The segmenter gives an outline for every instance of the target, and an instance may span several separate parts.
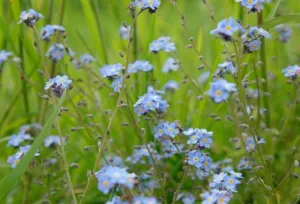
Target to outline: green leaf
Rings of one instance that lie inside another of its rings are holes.
[[[295,13],[297,14],[292,14],[280,16],[272,19],[268,21],[266,21],[260,26],[263,28],[267,30],[268,30],[278,25],[289,22],[290,21],[300,21],[300,13]]]
[[[282,0],[277,0],[277,1],[274,7],[270,13],[267,19],[269,20],[274,18],[274,16],[275,16],[280,4],[281,4]]]
[[[53,112],[47,121],[44,127],[37,138],[35,140],[28,152],[27,152],[21,160],[19,164],[1,181],[0,186],[0,200],[2,200],[19,182],[22,175],[26,170],[29,164],[32,160],[35,154],[43,143],[45,139],[49,134],[50,130],[52,129],[52,125],[57,117],[60,111],[60,109],[64,101],[66,96],[66,92],[64,92],[59,102],[55,107]]]
[[[92,38],[91,40],[94,42],[94,47],[98,48],[102,48],[103,46],[101,41],[100,34],[98,31],[97,23],[96,18],[93,11],[91,6],[89,2],[91,2],[86,0],[81,0],[82,7],[86,22],[90,32],[89,32]],[[102,49],[97,49],[97,51],[99,51],[101,56],[101,60],[102,64],[106,61],[105,58],[106,58],[105,54]]]

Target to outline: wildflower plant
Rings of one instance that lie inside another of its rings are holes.
[[[300,71],[297,46],[297,22],[299,18],[299,5],[292,1],[250,0],[222,1],[217,3],[212,1],[134,0],[127,2],[112,0],[107,4],[100,1],[49,2],[47,6],[42,1],[37,4],[25,1],[21,3],[17,0],[12,2],[8,10],[5,2],[0,7],[0,20],[3,32],[0,36],[0,129],[1,163],[0,201],[14,203],[80,203],[134,204],[201,203],[297,203],[299,182],[299,79]]]

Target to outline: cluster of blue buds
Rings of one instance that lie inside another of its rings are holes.
[[[160,0],[135,0],[132,4],[132,5],[142,9],[148,9],[150,13],[155,13],[158,8],[159,7],[161,3]]]
[[[117,185],[121,185],[125,186],[129,188],[133,188],[137,181],[137,176],[133,173],[131,173],[131,174],[127,172],[126,168],[122,168],[110,166],[106,166],[99,171],[95,173],[98,183],[98,189],[105,194],[109,193],[109,192],[113,186]]]
[[[48,58],[54,62],[56,62],[62,59],[64,55],[64,50],[65,48],[63,44],[53,44],[49,49],[45,56],[49,57]]]
[[[217,28],[211,31],[210,34],[215,35],[220,37],[226,41],[231,41],[234,33],[238,31],[242,30],[242,27],[234,18],[230,17],[228,19],[224,19],[218,23]]]
[[[300,67],[297,65],[292,65],[294,66],[289,66],[281,71],[283,72],[285,77],[289,78],[296,79],[297,76],[300,76]]]
[[[150,52],[157,53],[160,51],[164,51],[168,53],[174,51],[176,51],[175,43],[174,42],[170,42],[171,37],[160,37],[160,38],[154,41],[150,44]]]
[[[271,36],[267,31],[262,28],[254,27],[250,27],[250,29],[244,34],[243,34],[242,38],[244,46],[244,52],[246,52],[250,53],[260,49],[261,43],[261,38],[271,38]]]
[[[133,63],[130,63],[128,66],[128,73],[136,73],[138,71],[142,71],[146,72],[151,71],[153,70],[153,66],[147,61],[143,60],[138,60]]]
[[[289,26],[282,24],[280,25],[279,25],[275,27],[278,32],[280,36],[280,40],[283,44],[284,43],[288,42],[290,38],[292,33],[292,29]]]
[[[123,67],[122,68],[122,64],[118,63],[120,64],[105,65],[102,67],[101,67],[99,71],[103,78],[104,77],[110,79],[110,80],[115,78],[120,75],[120,71],[121,71]]]
[[[216,79],[215,81],[211,83],[210,90],[206,93],[217,103],[219,103],[228,99],[231,92],[235,92],[236,90],[235,84],[234,83],[230,83],[225,80],[220,78],[221,79]]]
[[[176,59],[172,58],[168,58],[164,64],[162,70],[162,72],[168,73],[170,72],[174,72],[178,70],[180,66],[179,65],[180,62]]]
[[[241,173],[237,173],[231,170],[229,173],[222,172],[213,176],[213,180],[209,183],[210,191],[205,192],[200,195],[203,199],[203,203],[229,203],[230,199],[233,197],[233,193],[237,192],[236,191],[237,186],[242,182],[239,180],[243,178]]]
[[[57,25],[47,25],[41,29],[40,34],[42,40],[49,41],[51,36],[55,34],[56,31],[63,33],[66,32],[65,28],[61,26]]]
[[[72,79],[71,81],[66,75],[62,76],[59,75],[54,78],[51,78],[47,83],[46,81],[46,85],[44,89],[47,90],[51,88],[55,95],[59,97],[63,94],[64,90],[71,88]]]
[[[30,11],[22,11],[20,17],[20,21],[17,23],[21,23],[23,22],[29,27],[33,27],[37,21],[41,19],[43,16],[39,13],[32,9],[28,10]]]
[[[264,3],[269,3],[272,1],[270,0],[236,0],[236,2],[240,2],[241,5],[245,7],[249,10],[249,12],[260,12],[264,9],[263,8]]]
[[[29,150],[31,147],[31,145],[27,145],[25,146],[20,146],[19,151],[15,154],[11,156],[8,157],[7,162],[12,166],[10,167],[15,168],[20,161],[23,157]],[[39,156],[39,153],[35,153],[34,157],[35,156]]]

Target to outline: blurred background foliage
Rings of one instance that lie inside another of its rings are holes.
[[[97,60],[92,66],[96,72],[103,64],[124,63],[118,52],[126,53],[128,41],[119,38],[119,29],[122,23],[131,24],[132,19],[128,8],[130,0],[1,0],[0,5],[0,48],[9,51],[22,58],[21,68],[7,62],[2,68],[0,82],[0,175],[5,175],[11,170],[6,161],[7,157],[13,153],[12,149],[6,147],[7,136],[17,132],[18,128],[23,124],[44,122],[52,111],[50,101],[44,118],[40,118],[43,101],[40,94],[45,94],[44,85],[48,79],[40,74],[39,70],[50,69],[51,65],[50,60],[42,67],[41,58],[52,43],[61,39],[56,37],[50,42],[42,42],[43,53],[38,53],[34,45],[34,30],[18,24],[20,12],[32,8],[45,16],[37,24],[38,30],[47,24],[61,25],[66,28],[68,46],[79,56],[85,53],[93,55]],[[95,83],[96,77],[88,79],[84,71],[75,69],[67,57],[56,64],[56,74],[63,73],[68,75],[74,80],[74,87],[63,106],[71,109],[68,114],[62,115],[61,124],[63,134],[69,136],[67,148],[67,156],[69,163],[79,163],[79,168],[71,171],[76,192],[81,192],[86,182],[87,169],[91,169],[96,156],[97,147],[92,147],[90,152],[82,150],[86,146],[96,145],[96,141],[88,140],[88,132],[83,130],[72,132],[70,128],[86,125],[91,121],[88,117],[77,118],[78,111],[82,117],[93,112],[94,116],[93,122],[100,125],[95,128],[87,127],[94,138],[103,135],[109,121],[108,114],[115,105],[117,96],[104,88],[99,88],[99,83]],[[281,44],[278,39],[278,33],[273,29],[269,30],[273,38],[267,41],[267,67],[269,74],[270,110],[272,131],[262,131],[267,141],[268,154],[275,155],[274,167],[279,174],[274,175],[279,181],[285,173],[289,164],[294,161],[289,160],[296,136],[299,137],[299,122],[288,123],[292,114],[299,115],[299,110],[290,109],[295,99],[295,92],[281,73],[282,68],[299,63],[300,55],[298,39],[300,24],[290,23],[293,30],[292,38],[287,44]],[[145,12],[138,18],[135,33],[134,44],[129,54],[130,62],[139,59],[149,60],[155,67],[154,73],[147,75],[140,73],[131,79],[129,85],[134,84],[134,89],[130,95],[131,105],[146,92],[147,83],[159,89],[170,79],[180,82],[184,80],[182,72],[167,74],[161,72],[162,65],[169,56],[164,53],[157,55],[149,53],[149,43],[161,36],[170,36],[177,46],[177,56],[182,63],[184,70],[195,80],[207,70],[198,70],[199,60],[194,50],[185,48],[190,43],[189,38],[180,23],[180,15],[168,0],[162,0],[162,4],[155,15]],[[215,104],[206,97],[202,100],[196,100],[197,96],[203,95],[208,90],[207,81],[198,84],[200,91],[188,83],[179,85],[181,88],[174,93],[167,96],[170,106],[170,113],[166,119],[179,120],[183,127],[193,127],[206,128],[214,132],[213,155],[215,161],[227,158],[241,158],[241,152],[236,150],[228,140],[236,134],[236,125],[225,118],[233,113],[228,104]],[[256,14],[249,14],[233,0],[211,0],[207,2],[213,9],[215,21],[211,19],[211,12],[201,0],[178,0],[177,4],[185,16],[187,26],[205,60],[213,70],[227,58],[221,52],[228,49],[226,44],[222,44],[220,40],[209,34],[210,30],[214,29],[218,21],[229,16],[240,19],[243,25],[256,25]],[[113,139],[108,150],[124,157],[131,155],[133,146],[144,142],[138,140],[132,128],[122,126],[121,122],[129,122],[127,109],[121,109],[113,124],[111,135]],[[35,200],[41,199],[44,193],[48,191],[47,184],[47,178],[43,177],[43,169],[34,169],[32,173],[38,176],[31,188],[29,197]],[[275,16],[300,12],[300,5],[297,0],[282,0]],[[94,185],[86,200],[91,203],[98,203],[103,201]],[[20,203],[22,193],[19,186],[8,196],[7,201],[13,198],[13,203]],[[147,129],[146,141],[153,140],[152,128],[142,119],[139,126]],[[275,5],[275,1],[265,7],[263,18],[267,19]],[[295,187],[289,186],[285,195],[298,194],[300,185]],[[251,72],[253,58],[249,55],[244,61],[249,64],[247,72]],[[270,144],[274,135],[279,135],[280,141],[274,145]],[[241,195],[256,191],[254,183],[250,191],[248,187]],[[86,86],[92,86],[96,91],[89,93]],[[218,122],[209,115],[214,114],[221,118]],[[77,109],[72,104],[84,104]],[[258,199],[257,203],[265,203]],[[57,134],[54,128],[52,134]],[[48,155],[54,155],[49,150]]]

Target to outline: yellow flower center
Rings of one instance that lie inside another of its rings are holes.
[[[218,90],[214,93],[218,96],[221,96],[222,95],[222,91]]]
[[[171,133],[174,131],[172,130],[174,129],[170,128],[167,130]]]
[[[231,30],[231,26],[227,25],[225,29],[228,31]]]
[[[198,157],[194,157],[193,160],[194,162],[198,162],[199,160],[199,158]]]
[[[229,179],[229,183],[232,184],[233,184],[233,179]]]
[[[148,106],[152,106],[152,102],[150,100],[148,103]]]
[[[103,180],[103,186],[107,187],[109,183],[109,182],[105,180],[104,182]]]
[[[160,128],[158,131],[159,134],[162,134],[163,132],[162,128],[161,130]]]
[[[208,162],[206,160],[204,163],[205,168],[206,167],[208,166]]]
[[[253,0],[248,0],[248,4],[252,4]]]
[[[153,5],[153,0],[148,0],[148,3],[151,5]]]
[[[207,138],[203,138],[203,142],[206,143],[207,142]]]
[[[60,52],[58,51],[54,54],[58,57],[60,56]]]

